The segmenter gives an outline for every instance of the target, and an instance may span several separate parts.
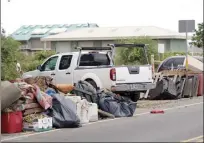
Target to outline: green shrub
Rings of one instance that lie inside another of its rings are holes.
[[[30,55],[28,56],[22,53],[19,49],[20,43],[16,41],[10,37],[1,36],[1,59],[2,57],[1,64],[1,80],[12,80],[17,78],[21,75],[16,71],[16,61],[15,63],[16,59],[21,65],[22,70],[25,72],[33,70],[35,70],[38,65],[42,64],[43,61],[47,58],[56,53],[53,51],[43,51],[37,52],[33,55]]]
[[[45,59],[46,59],[50,56],[56,53],[54,52],[56,51],[40,51],[35,53],[33,54],[35,55],[29,56],[25,56],[25,58],[24,58],[25,60],[21,60],[22,69],[24,72],[31,71],[36,69],[38,65],[41,65]]]
[[[14,40],[10,37],[7,37],[1,36],[1,80],[9,80],[17,78],[19,76],[17,72],[16,71],[16,66],[15,59],[16,61],[20,54],[20,52],[18,48],[20,44],[20,43]]]
[[[145,55],[143,48],[130,48],[118,47],[120,48],[116,48],[116,52],[115,61],[116,65],[122,65],[122,64],[126,65],[143,64],[147,64],[146,58]],[[158,55],[157,52],[157,42],[148,37],[139,37],[137,38],[125,39],[121,39],[116,42],[121,43],[127,43],[144,44],[148,44],[147,49],[147,53],[149,61],[150,59],[152,54],[156,55],[155,56],[156,59]]]

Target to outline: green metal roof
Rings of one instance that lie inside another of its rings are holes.
[[[40,38],[55,34],[57,34],[61,32],[65,32],[74,30],[78,28],[95,27],[100,27],[97,24],[93,23],[87,23],[83,24],[64,24],[46,25],[24,25],[22,26],[17,30],[13,33],[11,35],[12,38],[18,41],[25,41],[30,39],[31,38]]]

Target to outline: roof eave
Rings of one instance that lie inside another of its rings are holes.
[[[50,41],[83,41],[98,40],[110,40],[125,39],[137,37],[141,37],[139,36],[129,36],[123,37],[117,36],[119,37],[86,37],[70,38],[51,38],[47,37],[41,38],[41,41],[45,41],[43,42]],[[153,39],[185,39],[185,37],[183,36],[174,35],[172,36],[147,36],[150,37]]]

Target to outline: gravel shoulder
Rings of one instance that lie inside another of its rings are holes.
[[[139,100],[137,106],[138,110],[139,109],[141,108],[142,109],[146,108],[144,109],[151,109],[166,108],[171,108],[176,106],[180,106],[188,104],[198,103],[199,102],[203,102],[203,96],[199,96],[201,97],[188,98],[184,98],[176,100]]]

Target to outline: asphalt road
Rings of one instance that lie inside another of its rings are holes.
[[[169,110],[162,114],[146,114],[139,116],[127,118],[120,118],[120,119],[103,122],[96,123],[87,125],[80,128],[72,129],[62,129],[50,132],[28,136],[21,137],[11,140],[7,140],[7,142],[100,142],[160,142],[174,142],[187,141],[185,142],[191,141],[191,142],[199,140],[199,141],[203,140],[203,104],[198,104],[196,105],[178,109]]]

